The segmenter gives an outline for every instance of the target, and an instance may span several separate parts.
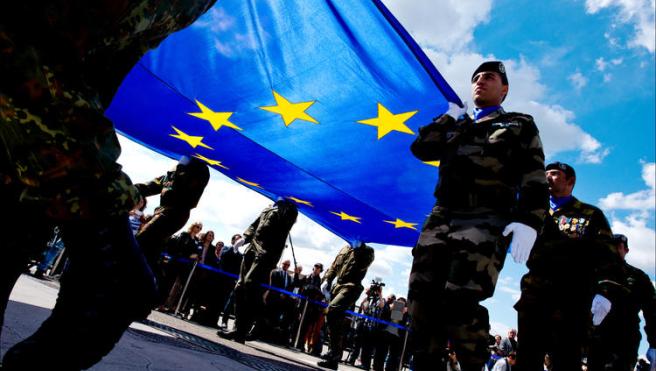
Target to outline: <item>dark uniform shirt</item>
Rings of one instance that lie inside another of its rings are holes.
[[[263,210],[259,217],[255,220],[243,234],[245,243],[250,243],[249,249],[253,249],[258,256],[271,254],[270,258],[277,261],[282,254],[288,234],[296,219],[298,213],[295,205],[290,201],[286,201],[278,205],[274,205]]]
[[[656,291],[649,277],[643,271],[625,262],[622,265],[622,277],[613,288],[608,291],[612,305],[611,310],[598,329],[601,333],[611,335],[608,339],[613,339],[625,343],[631,351],[636,351],[641,338],[639,326],[640,320],[638,313],[642,310],[645,321],[645,331],[650,348],[656,348]],[[616,344],[619,348],[622,344]]]
[[[596,207],[582,202],[574,197],[571,200],[556,210],[550,209],[549,213],[552,219],[556,224],[560,232],[565,236],[571,239],[581,239],[612,238],[612,233],[608,222],[602,211]]]
[[[468,116],[458,121],[448,115],[442,115],[426,126],[419,129],[419,135],[411,147],[413,154],[422,161],[440,161],[439,178],[435,193],[438,205],[455,210],[470,210],[474,208],[486,208],[505,215],[511,220],[528,225],[539,231],[542,225],[548,201],[548,193],[544,167],[544,156],[538,130],[531,116],[518,113],[507,113],[500,109],[474,122]]]
[[[336,257],[332,264],[323,277],[323,281],[331,282],[336,279],[333,291],[337,290],[343,287],[356,287],[363,288],[361,283],[365,276],[369,267],[374,260],[375,256],[373,248],[364,244],[360,247],[355,249],[348,245],[342,248]]]
[[[0,141],[0,178],[5,186],[12,188],[24,205],[34,207],[57,220],[95,217],[126,213],[140,197],[116,161],[120,154],[120,148],[113,125],[103,114],[123,78],[145,52],[155,47],[168,35],[190,24],[213,4],[214,0],[180,0],[164,2],[148,0],[132,1],[3,1],[0,6]]]

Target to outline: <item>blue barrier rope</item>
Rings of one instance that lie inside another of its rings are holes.
[[[328,303],[316,301],[311,299],[306,296],[302,295],[279,288],[271,286],[267,284],[261,284],[261,287],[270,290],[276,291],[280,293],[301,299],[306,300],[311,303],[320,306],[324,308],[328,307]],[[390,326],[403,330],[408,331],[408,328],[399,324],[382,320],[377,318],[358,313],[348,310],[346,313],[355,317]],[[237,279],[240,277],[236,274],[230,273],[209,265],[198,263],[197,267],[211,271]],[[185,263],[192,263],[196,261],[188,258],[179,258],[175,261]],[[174,258],[169,255],[163,254],[163,256],[172,260]]]

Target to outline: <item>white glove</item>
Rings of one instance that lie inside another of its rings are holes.
[[[448,102],[448,109],[445,114],[450,116],[455,119],[458,120],[459,118],[467,113],[467,103],[465,102],[463,103],[463,107],[458,106],[457,104],[452,102]]]
[[[650,370],[652,371],[656,371],[656,349],[654,348],[649,348],[646,354],[646,357],[650,363]]]
[[[596,326],[600,325],[611,309],[612,305],[608,299],[601,295],[597,294],[593,299],[591,309],[593,316],[593,325]]]
[[[237,249],[243,245],[244,245],[245,241],[246,240],[242,237],[241,237],[235,241],[233,245],[233,248]]]
[[[523,264],[527,261],[534,244],[537,237],[537,231],[531,227],[522,223],[514,222],[507,225],[503,232],[503,236],[507,236],[512,233],[513,234],[510,246],[512,257],[516,263]]]
[[[326,297],[327,301],[331,299],[331,283],[327,281],[325,281],[321,286],[321,290],[322,294]]]

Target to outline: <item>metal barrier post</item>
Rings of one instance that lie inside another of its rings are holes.
[[[64,254],[66,248],[64,247],[59,253],[48,275],[50,276],[54,276],[57,268],[59,268],[59,266],[62,261]]]
[[[304,307],[300,320],[299,325],[296,336],[293,346],[296,346],[298,343],[300,337],[301,329],[302,329],[305,316],[309,301],[308,299],[305,299],[305,303]]]
[[[399,363],[399,370],[402,370],[403,368],[403,363],[405,355],[408,338],[409,332],[410,331],[406,330],[404,340],[403,346]]]
[[[177,305],[175,310],[174,315],[178,316],[185,295],[194,273],[198,264],[198,261],[196,260],[187,279],[184,287]]]

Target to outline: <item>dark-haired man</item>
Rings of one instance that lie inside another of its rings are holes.
[[[411,316],[416,370],[444,370],[445,350],[449,341],[457,354],[463,371],[480,371],[489,357],[487,346],[490,325],[488,311],[478,303],[493,295],[498,276],[503,266],[509,243],[515,262],[524,263],[528,257],[538,232],[541,228],[548,203],[547,185],[544,176],[544,155],[538,131],[531,115],[505,112],[501,105],[508,93],[509,86],[505,66],[499,60],[482,63],[472,74],[471,82],[472,96],[475,106],[473,118],[466,114],[466,109],[450,102],[448,111],[428,125],[419,129],[419,135],[411,147],[413,154],[422,161],[440,161],[439,180],[435,190],[436,204],[424,225],[417,245],[413,251],[414,259],[409,282],[409,311]]]

